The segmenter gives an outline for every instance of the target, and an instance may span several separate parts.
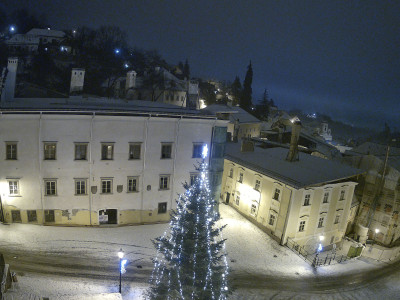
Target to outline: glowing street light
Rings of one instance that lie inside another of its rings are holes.
[[[16,31],[16,27],[13,25],[12,24],[9,28],[9,30],[12,34],[13,33]]]
[[[120,260],[119,275],[120,275],[119,278],[119,293],[121,293],[121,287],[122,271],[123,266],[122,261],[123,256],[124,258],[124,253],[122,249],[123,248],[121,248],[118,253],[118,256]],[[127,261],[125,260],[124,260],[125,262]]]
[[[119,54],[120,52],[120,48],[119,50],[118,48],[114,50],[115,54]]]

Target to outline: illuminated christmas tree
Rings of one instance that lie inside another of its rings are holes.
[[[178,197],[176,210],[172,211],[169,232],[153,241],[157,250],[157,256],[154,260],[154,269],[150,282],[152,286],[149,293],[150,299],[226,299],[230,292],[227,279],[228,273],[228,267],[225,249],[225,241],[222,237],[222,231],[225,226],[219,226],[215,223],[219,220],[219,214],[215,210],[216,201],[211,196],[208,177],[207,165],[205,161],[207,150],[206,145],[203,151],[203,159],[199,167],[200,175],[191,186],[184,184],[186,192]]]

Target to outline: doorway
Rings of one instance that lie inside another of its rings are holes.
[[[117,209],[107,209],[105,210],[99,210],[99,223],[100,225],[105,224],[117,224]]]
[[[230,194],[231,193],[226,193],[226,204],[229,204]]]

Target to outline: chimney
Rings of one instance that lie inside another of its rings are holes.
[[[84,83],[85,69],[75,68],[73,68],[71,73],[71,77],[70,94],[74,95],[78,95],[82,94],[83,90]]]
[[[8,58],[7,72],[5,80],[4,87],[3,91],[1,95],[1,100],[4,101],[9,101],[15,98],[15,93],[16,79],[18,63],[18,58],[14,57],[12,58]]]
[[[300,160],[299,159],[298,148],[298,142],[301,129],[301,121],[297,120],[293,122],[291,134],[291,138],[289,150],[286,160],[291,162]]]
[[[129,71],[128,73],[127,71],[126,82],[125,91],[129,90],[129,89],[137,87],[136,86],[136,77],[137,73],[134,71]]]
[[[241,152],[254,152],[254,142],[248,139],[243,139],[242,141],[241,148]]]

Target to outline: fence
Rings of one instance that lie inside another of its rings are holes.
[[[349,259],[346,255],[338,254],[335,250],[324,252],[320,252],[312,253],[305,250],[303,246],[301,246],[292,239],[288,238],[286,246],[315,268],[319,266],[329,265],[333,264],[340,263]]]

